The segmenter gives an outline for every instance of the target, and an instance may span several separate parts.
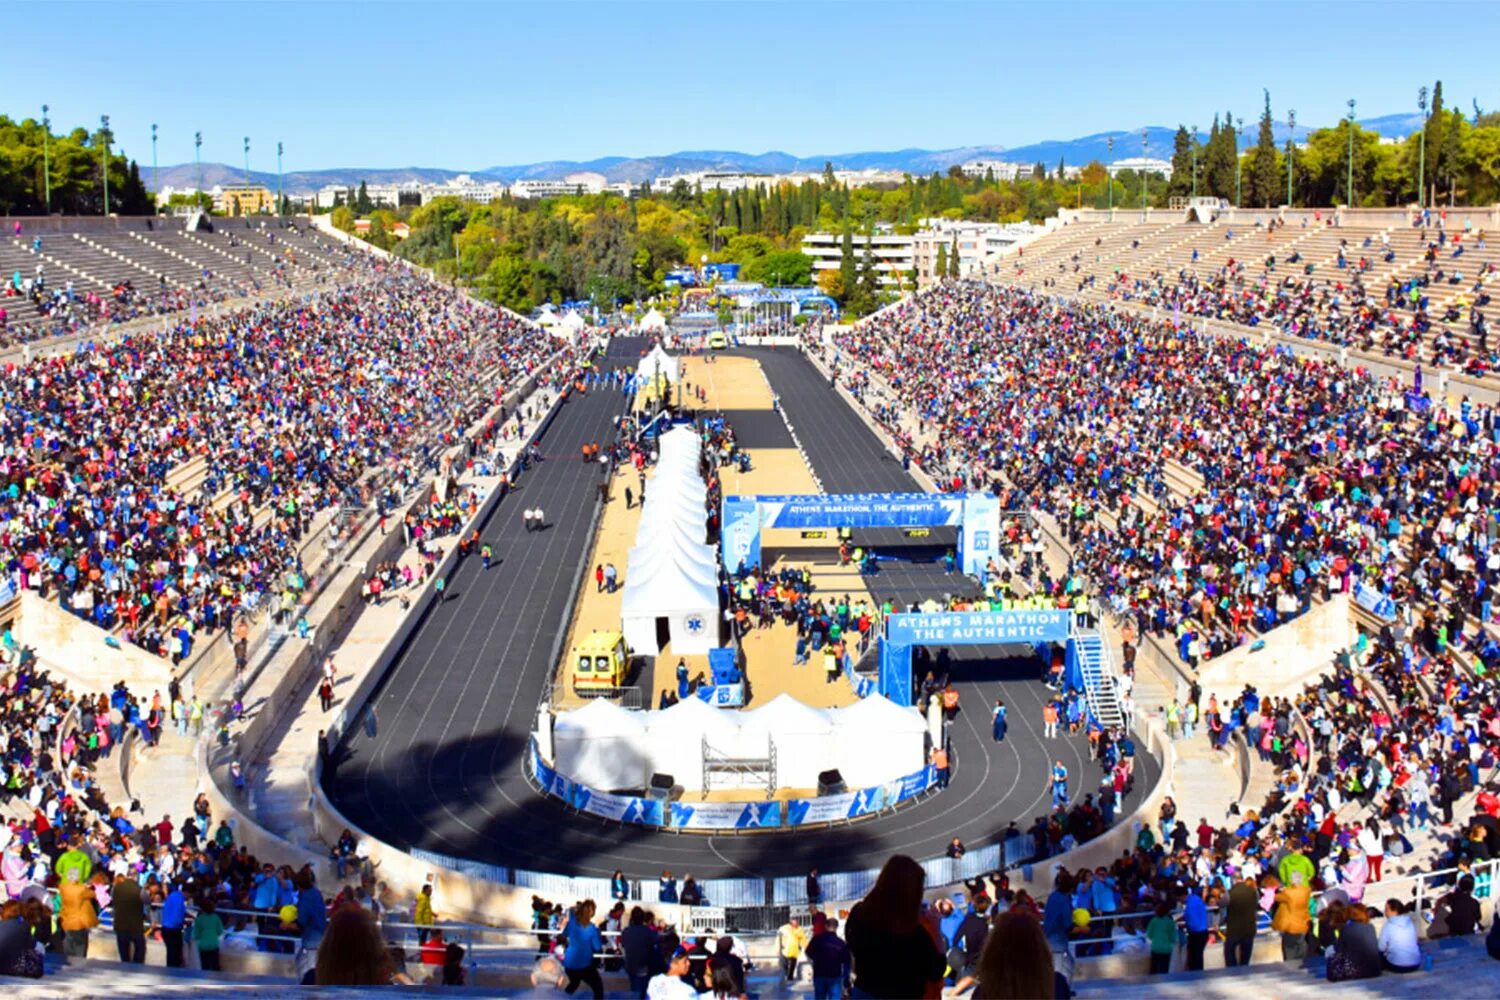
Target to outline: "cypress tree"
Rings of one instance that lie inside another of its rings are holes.
[[[1269,95],[1267,89],[1263,113],[1259,123],[1257,142],[1251,155],[1248,170],[1248,203],[1268,208],[1276,204],[1284,187],[1279,167]]]

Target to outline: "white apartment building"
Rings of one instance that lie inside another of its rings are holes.
[[[973,179],[982,179],[988,176],[993,176],[993,180],[1007,182],[1016,180],[1024,172],[1030,173],[1033,165],[994,160],[977,159],[960,164],[960,170],[964,176]]]
[[[606,189],[607,180],[603,175],[593,172],[577,172],[560,179],[521,179],[514,182],[509,188],[510,197],[530,199],[553,197],[580,194],[600,194]]]
[[[882,289],[894,290],[911,287],[910,273],[913,268],[914,236],[898,234],[888,231],[878,231],[872,236],[856,233],[851,237],[857,272],[862,265],[867,244],[873,253]],[[843,235],[837,232],[814,232],[804,236],[800,247],[803,254],[811,258],[814,282],[820,272],[839,269],[841,264]]]
[[[1158,174],[1170,179],[1173,172],[1171,161],[1156,158],[1138,157],[1131,157],[1114,161],[1106,166],[1110,176],[1117,176],[1120,172],[1128,170],[1138,175],[1144,172]]]
[[[685,183],[689,189],[736,191],[774,182],[778,179],[772,175],[747,173],[734,171],[698,171],[654,178],[651,183],[651,192],[657,194],[669,194],[679,181]]]
[[[939,247],[944,247],[945,263],[957,251],[961,278],[979,274],[986,259],[1019,244],[1028,242],[1045,232],[1044,227],[1025,222],[1005,224],[945,219],[925,219],[922,228],[913,237],[913,260],[920,284],[926,286],[941,277],[935,273]]]

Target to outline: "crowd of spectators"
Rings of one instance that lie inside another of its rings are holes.
[[[55,279],[42,256],[52,238],[34,234],[27,244],[35,258],[35,266],[25,271],[15,266],[0,284],[0,347],[9,347],[53,337],[101,332],[133,320],[189,312],[278,289],[293,290],[299,278],[318,285],[370,271],[376,264],[374,257],[332,244],[314,232],[304,232],[293,223],[280,234],[270,229],[245,236],[272,257],[262,272],[256,272],[257,259],[235,233],[203,239],[217,240],[221,251],[238,256],[242,246],[247,259],[244,273],[240,276],[203,266],[196,280],[186,285],[168,283],[164,275],[142,285],[126,278],[103,290],[78,288],[73,278]],[[24,225],[14,234],[21,238]]]
[[[503,392],[537,369],[555,347],[533,329],[402,269],[383,267],[358,283],[291,301],[261,303],[214,318],[184,319],[163,333],[138,334],[62,356],[8,364],[0,375],[0,472],[6,488],[0,498],[0,554],[17,581],[136,644],[177,660],[190,655],[195,638],[279,601],[283,609],[306,584],[298,552],[313,517],[326,508],[384,500],[420,479],[442,449]],[[168,474],[196,459],[202,469],[191,488],[173,489]]]
[[[1113,300],[1155,307],[1185,315],[1274,328],[1279,332],[1482,376],[1500,369],[1500,353],[1490,345],[1487,315],[1496,267],[1493,261],[1466,262],[1469,251],[1486,249],[1485,232],[1469,226],[1450,233],[1441,215],[1417,220],[1423,248],[1415,272],[1408,268],[1393,269],[1383,287],[1371,287],[1365,279],[1375,265],[1393,265],[1400,257],[1386,233],[1341,236],[1331,261],[1311,260],[1291,243],[1305,233],[1282,234],[1285,223],[1256,224],[1249,234],[1240,228],[1239,252],[1205,269],[1196,254],[1176,270],[1136,270],[1125,256],[1106,274],[1088,264],[1088,247],[1057,263],[1058,273],[1074,293],[1096,292]],[[1437,287],[1461,289],[1438,309],[1431,304],[1430,292]],[[1333,218],[1313,220],[1312,226],[1337,234]],[[1137,240],[1131,251],[1156,252],[1161,247]],[[1225,240],[1235,240],[1237,230],[1232,226],[1225,229]],[[1048,277],[1048,287],[1062,287],[1057,279]]]
[[[1056,516],[1073,550],[1073,571],[1088,577],[1103,603],[1140,632],[1174,640],[1190,666],[1242,644],[1331,594],[1365,587],[1401,608],[1442,607],[1442,627],[1488,621],[1500,551],[1490,547],[1497,424],[1492,409],[1466,401],[1458,414],[1432,408],[1427,398],[1389,380],[1097,305],[1067,302],[1032,292],[967,283],[945,285],[836,338],[836,365],[850,368],[856,392],[870,385],[862,370],[882,376],[883,385],[866,403],[943,486],[1010,489],[1011,496]],[[1170,462],[1202,477],[1203,489],[1178,500],[1166,489]]]

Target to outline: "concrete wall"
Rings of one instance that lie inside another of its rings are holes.
[[[122,679],[139,693],[158,689],[165,693],[171,679],[170,661],[118,640],[118,648],[105,643],[109,633],[63,609],[56,601],[28,590],[21,593],[19,615],[12,630],[18,641],[36,648],[40,657],[48,663],[49,669],[65,678],[71,686],[84,691],[105,691]]]
[[[1239,691],[1246,684],[1252,684],[1263,694],[1289,694],[1300,690],[1308,681],[1324,672],[1338,651],[1349,647],[1355,641],[1355,626],[1349,610],[1350,600],[1348,594],[1335,594],[1329,601],[1314,605],[1309,612],[1264,634],[1264,647],[1253,652],[1247,644],[1200,665],[1199,675],[1204,691],[1224,695]]]

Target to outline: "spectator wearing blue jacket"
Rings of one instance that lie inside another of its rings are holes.
[[[165,946],[167,968],[184,968],[184,928],[186,920],[186,900],[180,887],[174,884],[170,892],[164,899],[160,921],[163,942]]]
[[[592,921],[596,911],[594,900],[587,899],[580,902],[570,913],[560,933],[565,945],[563,963],[567,979],[566,992],[570,995],[575,992],[580,984],[586,983],[592,991],[595,1000],[603,1000],[603,983],[595,963],[596,956],[604,951],[602,935]]]
[[[1204,954],[1209,934],[1209,915],[1202,893],[1202,885],[1194,884],[1190,889],[1184,905],[1183,923],[1187,938],[1186,971],[1201,971],[1204,967]]]
[[[302,932],[302,947],[308,950],[315,950],[321,942],[327,925],[327,908],[321,893],[316,887],[314,877],[310,870],[304,870],[296,877],[299,890],[297,901],[297,923]]]

